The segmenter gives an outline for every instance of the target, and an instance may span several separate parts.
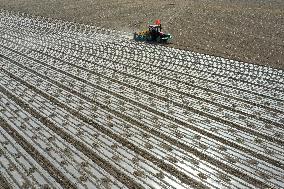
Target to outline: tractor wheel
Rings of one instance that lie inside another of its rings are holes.
[[[161,37],[159,35],[156,39],[156,40],[159,44],[161,41]]]
[[[152,36],[150,35],[149,34],[146,38],[147,41],[152,41]]]
[[[140,41],[143,40],[143,36],[139,35],[138,34],[138,38],[136,38]]]

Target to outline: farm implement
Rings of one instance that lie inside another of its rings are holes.
[[[162,32],[161,30],[162,30],[161,24],[160,20],[156,20],[155,23],[156,24],[152,24],[148,25],[148,30],[143,31],[139,32],[135,32],[134,35],[134,40],[139,41],[157,42],[158,43],[166,43],[172,38],[171,34]]]

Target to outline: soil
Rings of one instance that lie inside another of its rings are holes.
[[[58,0],[48,1],[26,0],[0,0],[0,8],[34,14],[38,15],[100,26],[106,28],[129,32],[146,29],[147,24],[150,20],[161,19],[164,30],[172,34],[173,38],[172,42],[169,46],[201,53],[214,55],[241,61],[258,64],[271,66],[275,68],[284,69],[284,0],[217,0],[213,1],[205,0],[161,0],[157,1],[145,0],[82,0]]]

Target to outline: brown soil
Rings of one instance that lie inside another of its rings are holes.
[[[169,46],[222,57],[253,63],[272,66],[272,67],[284,69],[284,0],[217,0],[213,1],[205,0],[160,0],[156,1],[146,0],[74,0],[59,0],[49,1],[27,0],[0,0],[0,8],[30,13],[39,15],[101,26],[107,28],[130,32],[146,28],[149,20],[160,18],[166,32],[173,34],[174,38]]]

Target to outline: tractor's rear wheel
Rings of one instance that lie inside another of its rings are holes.
[[[146,38],[147,41],[152,41],[152,36],[150,35],[149,34]]]
[[[156,40],[159,44],[161,41],[161,37],[159,35],[156,39]]]

